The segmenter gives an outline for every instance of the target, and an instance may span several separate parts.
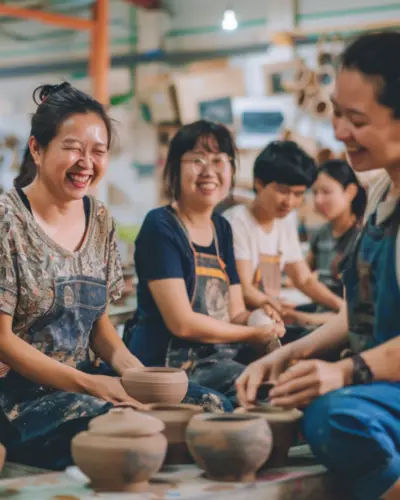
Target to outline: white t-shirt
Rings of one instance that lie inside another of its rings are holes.
[[[254,217],[247,206],[243,205],[237,205],[226,210],[223,214],[228,220],[232,226],[234,246],[235,259],[251,261],[253,270],[255,273],[260,261],[260,255],[280,255],[280,267],[282,271],[287,263],[293,263],[303,260],[301,249],[296,227],[295,220],[290,214],[286,217],[282,219],[275,219],[272,227],[270,231],[263,229]]]

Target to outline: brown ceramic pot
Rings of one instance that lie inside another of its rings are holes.
[[[188,450],[185,439],[185,434],[186,428],[191,418],[195,415],[203,412],[202,407],[190,404],[183,404],[171,405],[156,403],[150,405],[150,409],[147,413],[161,420],[165,425],[164,433],[168,442],[168,449],[164,464],[177,464],[192,463],[193,460]]]
[[[180,403],[187,393],[188,385],[188,378],[185,371],[179,369],[163,367],[145,367],[141,368],[132,368],[125,370],[122,376],[122,384],[129,395],[143,403],[155,403],[176,404]]]
[[[6,449],[1,443],[0,446],[0,472],[2,471],[4,464],[6,456]]]
[[[149,415],[145,415],[130,408],[111,409],[107,414],[95,418],[90,422],[88,431],[79,433],[73,438],[71,446],[73,459],[78,466],[91,480],[93,488],[98,491],[143,491],[147,490],[149,478],[161,468],[167,450],[167,440],[163,434],[164,424],[159,420]]]
[[[271,455],[265,465],[275,467],[280,467],[286,464],[289,448],[293,444],[297,434],[300,421],[302,417],[303,413],[296,409],[286,410],[282,408],[272,406],[266,403],[264,403],[248,409],[240,408],[236,409],[234,413],[241,414],[250,414],[262,417],[267,421],[271,429],[273,437],[273,446]]]
[[[205,470],[209,477],[223,481],[254,481],[256,471],[265,463],[272,449],[272,436],[271,431],[265,419],[256,415],[244,414],[201,414],[193,417],[189,423],[186,432],[186,441],[190,452],[200,467]]]

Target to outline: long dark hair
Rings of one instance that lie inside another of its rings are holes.
[[[211,136],[215,138],[220,152],[227,153],[230,159],[232,170],[232,187],[234,182],[234,177],[236,170],[236,150],[234,142],[230,132],[224,125],[205,120],[200,120],[190,124],[182,126],[173,138],[170,145],[163,176],[168,196],[172,199],[178,200],[180,193],[180,185],[181,159],[184,153],[192,149],[199,138],[204,138],[204,145],[207,146],[207,138]]]
[[[103,120],[107,130],[108,137],[107,148],[109,149],[111,142],[113,133],[111,121],[104,108],[98,101],[85,93],[73,87],[68,82],[64,82],[58,85],[42,85],[36,88],[33,93],[33,100],[38,107],[31,119],[31,127],[30,136],[34,136],[41,147],[45,148],[54,138],[57,134],[60,126],[69,116],[78,113],[84,114],[89,113],[96,113]],[[21,188],[30,184],[36,176],[37,169],[27,144],[18,176],[14,180],[14,185]]]
[[[356,217],[357,219],[361,219],[363,216],[367,200],[366,191],[357,178],[349,164],[343,160],[336,159],[334,160],[330,160],[324,163],[319,167],[317,175],[324,173],[338,182],[342,185],[344,189],[351,184],[355,184],[357,188],[357,192],[352,201],[351,208],[352,212]]]

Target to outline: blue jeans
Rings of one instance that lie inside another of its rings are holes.
[[[400,478],[400,383],[376,382],[368,385],[352,386],[328,393],[312,402],[305,412],[303,423],[303,432],[317,458],[331,471],[345,481],[357,499],[368,500],[377,500]]]

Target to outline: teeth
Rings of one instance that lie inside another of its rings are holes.
[[[203,183],[198,185],[200,186],[198,187],[205,188],[215,188],[216,186],[216,184],[212,183]]]
[[[86,183],[89,179],[90,176],[88,175],[73,174],[69,174],[72,180],[82,183]]]
[[[361,151],[361,148],[353,148],[355,147],[351,148],[348,147],[346,148],[349,153],[355,153]]]

